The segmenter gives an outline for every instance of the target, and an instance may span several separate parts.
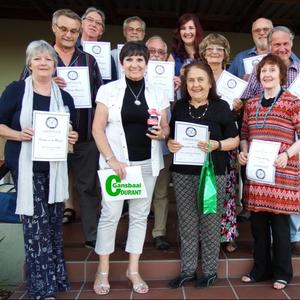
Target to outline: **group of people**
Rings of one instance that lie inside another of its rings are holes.
[[[181,273],[168,283],[169,288],[177,288],[192,280],[198,288],[208,287],[216,282],[220,243],[226,243],[226,251],[231,252],[236,249],[235,239],[237,235],[236,206],[238,162],[243,167],[251,160],[248,153],[254,140],[281,143],[275,163],[275,185],[243,178],[244,183],[243,202],[244,208],[251,212],[251,227],[254,240],[254,264],[250,272],[241,278],[244,283],[248,283],[272,279],[274,289],[283,289],[293,277],[291,254],[300,254],[300,176],[299,170],[300,132],[300,100],[286,89],[300,72],[298,58],[292,51],[293,35],[287,27],[281,26],[274,27],[269,19],[260,18],[252,23],[252,34],[255,47],[240,53],[233,59],[228,71],[248,81],[248,86],[240,99],[234,99],[232,107],[217,94],[217,81],[230,60],[230,45],[225,36],[215,33],[205,36],[197,15],[188,13],[181,16],[177,23],[171,52],[168,57],[167,43],[159,36],[150,37],[144,44],[146,24],[140,17],[132,17],[124,20],[123,31],[126,41],[118,57],[116,49],[111,52],[112,81],[103,81],[95,57],[81,50],[83,41],[100,41],[105,29],[105,14],[100,10],[90,6],[81,18],[68,8],[53,13],[52,28],[55,38],[53,47],[43,40],[30,42],[26,51],[26,65],[19,80],[7,86],[0,99],[0,135],[7,139],[5,150],[5,162],[11,173],[18,192],[16,212],[23,217],[27,285],[31,299],[55,299],[56,292],[68,290],[69,286],[63,252],[63,222],[71,222],[74,218],[74,203],[69,198],[68,177],[73,179],[79,203],[86,247],[94,248],[100,258],[93,287],[96,294],[105,295],[110,292],[109,273],[109,259],[115,248],[116,231],[122,212],[124,201],[101,201],[97,179],[97,169],[111,169],[122,179],[126,178],[126,167],[139,165],[147,193],[147,198],[129,200],[129,224],[125,250],[130,255],[126,275],[136,293],[145,294],[150,288],[139,273],[139,260],[143,250],[149,212],[153,202],[154,214],[154,227],[152,231],[155,247],[162,250],[171,247],[165,235],[168,211],[168,189],[171,176],[175,193],[178,221],[178,234],[181,262]],[[211,152],[216,177],[217,213],[200,213],[197,206],[197,195],[201,165],[174,164],[171,157],[183,147],[175,136],[176,122],[180,122],[208,126],[209,139],[198,141],[197,146],[203,153]],[[50,162],[32,161],[31,144],[34,133],[32,126],[32,115],[34,110],[56,112],[68,112],[70,116],[70,129],[67,141],[74,146],[66,161]],[[88,66],[92,108],[76,108],[72,97],[65,91],[66,81],[57,75],[56,67]],[[174,89],[175,101],[170,105],[166,95],[146,79],[145,72],[149,60],[174,61],[175,66]],[[251,74],[245,74],[242,58],[266,54]],[[148,132],[149,109],[155,110],[159,116],[159,123]],[[198,271],[200,251],[201,255],[201,276]],[[124,72],[120,78],[119,64]],[[32,178],[32,184],[28,184],[28,178]]]

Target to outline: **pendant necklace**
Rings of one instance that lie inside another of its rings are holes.
[[[194,119],[200,119],[205,116],[206,113],[208,109],[208,104],[207,102],[206,107],[204,111],[200,116],[196,116],[192,115],[192,108],[190,102],[189,104],[189,113],[190,117],[192,117]]]
[[[144,87],[144,81],[142,85],[142,86],[137,95],[135,94],[129,84],[127,82],[127,85],[130,91],[134,97],[135,99],[134,104],[138,106],[142,105],[141,104],[141,101],[138,99]]]
[[[268,110],[263,117],[262,125],[259,125],[258,122],[259,112],[261,105],[262,107],[262,102],[264,95],[261,96],[256,110],[255,117],[255,127],[261,129],[265,127],[265,125],[267,117],[275,104],[278,98],[281,93],[281,91],[279,91],[279,92],[275,98],[274,99],[271,105]]]

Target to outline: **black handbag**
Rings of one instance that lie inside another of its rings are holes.
[[[21,221],[20,216],[16,214],[15,213],[16,207],[17,193],[13,184],[1,184],[0,187],[0,222],[13,223],[20,223]]]

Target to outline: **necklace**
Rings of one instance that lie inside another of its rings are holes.
[[[190,117],[192,117],[194,119],[200,119],[205,116],[206,113],[208,109],[208,104],[207,102],[206,107],[204,111],[200,116],[196,116],[192,115],[192,108],[190,102],[189,104],[189,113]]]
[[[265,127],[266,120],[268,115],[272,109],[278,98],[281,93],[280,94],[280,90],[279,92],[275,98],[274,99],[271,105],[268,110],[263,117],[263,121],[261,126],[260,124],[259,126],[258,121],[260,107],[262,106],[262,101],[264,96],[262,95],[260,98],[256,111],[255,117],[256,125],[255,123],[256,128],[257,128],[261,129]]]
[[[127,85],[130,91],[134,97],[135,99],[134,104],[138,106],[142,105],[141,104],[141,101],[138,99],[144,87],[144,81],[142,85],[142,86],[137,95],[135,94],[129,84],[128,82]]]

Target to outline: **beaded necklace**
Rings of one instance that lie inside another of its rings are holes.
[[[269,114],[281,93],[281,91],[279,91],[279,92],[275,98],[274,99],[271,105],[268,110],[265,114],[263,118],[262,126],[258,124],[259,111],[261,106],[262,106],[262,102],[264,95],[261,96],[259,101],[258,106],[256,110],[255,119],[256,123],[255,127],[261,129],[265,127],[266,120],[268,115]]]
[[[200,119],[205,116],[206,113],[208,109],[208,104],[207,102],[206,107],[204,111],[200,116],[196,116],[192,115],[192,111],[191,113],[192,108],[190,102],[189,104],[189,115],[194,119]]]

